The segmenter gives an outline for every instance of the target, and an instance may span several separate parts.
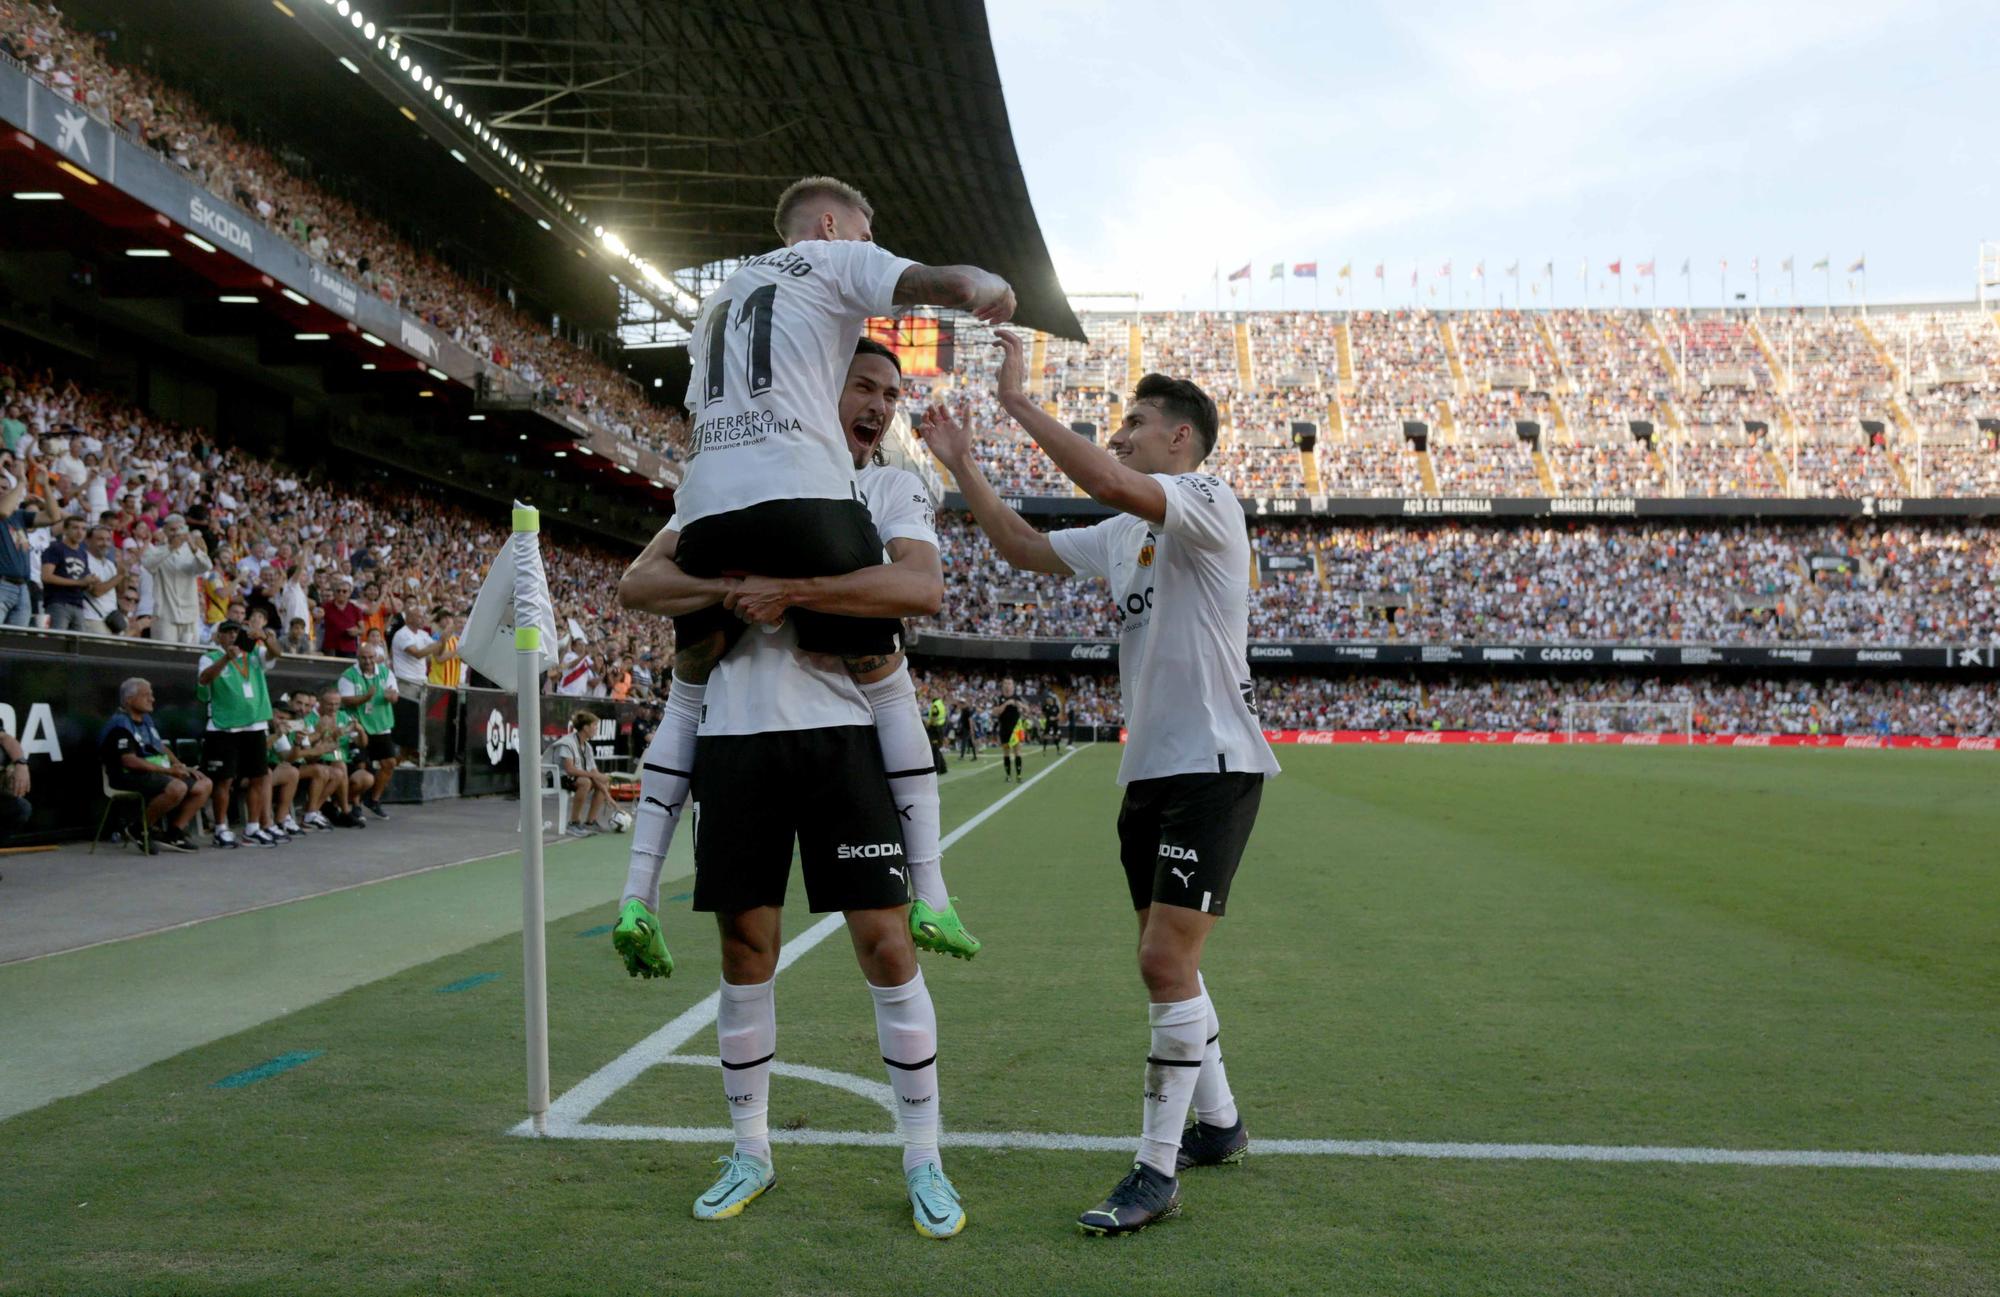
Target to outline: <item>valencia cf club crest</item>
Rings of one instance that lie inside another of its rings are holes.
[[[1151,536],[1138,552],[1137,561],[1138,567],[1147,568],[1152,565],[1155,555],[1155,545]]]

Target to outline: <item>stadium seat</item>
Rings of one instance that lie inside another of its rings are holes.
[[[138,790],[117,789],[110,784],[108,771],[100,769],[100,777],[105,804],[88,853],[93,854],[103,835],[114,807],[121,802],[131,802],[136,809],[136,818],[142,847],[150,853],[150,828],[145,817],[146,796]]]

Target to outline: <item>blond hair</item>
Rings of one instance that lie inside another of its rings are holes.
[[[805,177],[788,186],[778,199],[774,223],[780,237],[788,240],[793,237],[793,228],[812,206],[836,203],[856,209],[872,221],[874,210],[866,197],[856,188],[833,177],[820,175]]]

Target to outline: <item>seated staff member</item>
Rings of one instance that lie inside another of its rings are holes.
[[[322,696],[300,690],[296,700],[304,709],[301,723],[310,740],[307,752],[323,776],[322,792],[313,809],[324,817],[325,823],[313,827],[364,828],[366,819],[352,803],[348,745],[345,736],[346,724],[339,719],[338,692],[328,688]],[[328,705],[322,706],[322,699],[332,699]]]
[[[596,767],[591,739],[600,719],[589,710],[581,710],[571,718],[569,731],[551,747],[551,758],[560,765],[562,788],[573,793],[569,819],[564,831],[567,837],[589,837],[608,828],[612,796],[608,776]]]
[[[336,771],[337,744],[320,735],[317,702],[309,691],[297,691],[288,698],[288,705],[291,717],[289,759],[297,766],[304,789],[306,810],[300,822],[304,829],[327,830],[335,826],[323,812]],[[343,765],[337,769],[340,786],[345,788],[345,770]]]
[[[188,853],[198,849],[186,829],[211,796],[213,785],[206,776],[182,763],[160,736],[153,719],[154,697],[149,680],[134,676],[120,683],[119,708],[100,734],[100,758],[112,788],[140,792],[147,798],[143,811],[148,833],[131,835],[135,845],[149,840],[154,854],[164,847]]]
[[[293,807],[301,780],[301,771],[296,763],[294,735],[295,721],[289,714],[275,708],[266,744],[266,755],[270,780],[269,808],[264,818],[263,827],[267,835],[278,835],[287,840],[304,835],[304,830],[296,818]]]
[[[32,818],[33,804],[28,800],[32,785],[30,773],[23,750],[12,735],[0,730],[0,847],[4,847],[13,836],[26,828]]]
[[[320,732],[334,741],[334,758],[345,778],[343,807],[352,822],[348,827],[365,827],[366,821],[358,807],[376,782],[364,759],[367,735],[356,718],[342,706],[344,701],[337,688],[327,688],[320,696]]]
[[[214,846],[236,848],[240,841],[228,826],[228,812],[233,786],[240,778],[246,786],[245,829],[240,840],[267,847],[286,840],[282,835],[267,834],[261,825],[269,813],[270,780],[265,748],[271,714],[266,668],[280,659],[275,636],[266,630],[253,630],[226,618],[215,625],[213,646],[201,656],[197,676],[197,696],[208,708],[207,726],[203,743],[203,769],[214,784],[215,827]]]

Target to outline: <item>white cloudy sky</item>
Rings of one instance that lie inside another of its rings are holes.
[[[1795,256],[1799,300],[1821,301],[1826,281],[1807,267],[1829,254],[1835,301],[1848,300],[1847,266],[1865,253],[1871,301],[1969,299],[1980,239],[2000,239],[2000,0],[1691,0],[1666,5],[1533,0],[1502,4],[1258,0],[989,0],[989,15],[1016,142],[1043,230],[1067,290],[1139,290],[1154,308],[1213,303],[1213,275],[1251,262],[1255,306],[1279,304],[1270,263],[1318,260],[1321,304],[1337,305],[1335,270],[1351,259],[1357,305],[1382,300],[1372,269],[1385,261],[1388,301],[1410,301],[1413,264],[1427,301],[1443,302],[1447,283],[1434,275],[1450,258],[1459,304],[1480,300],[1473,265],[1485,261],[1490,301],[1515,290],[1502,269],[1519,259],[1523,299],[1550,259],[1559,302],[1580,300],[1579,263],[1588,259],[1594,301],[1617,292],[1602,267],[1622,258],[1629,298],[1639,262],[1657,258],[1661,302],[1688,300],[1680,263],[1691,258],[1694,301],[1722,301],[1719,262],[1729,261],[1728,293],[1751,292],[1750,260],[1761,259],[1763,301],[1782,300],[1781,259]],[[1283,286],[1290,304],[1311,302],[1312,284],[1294,279]]]

